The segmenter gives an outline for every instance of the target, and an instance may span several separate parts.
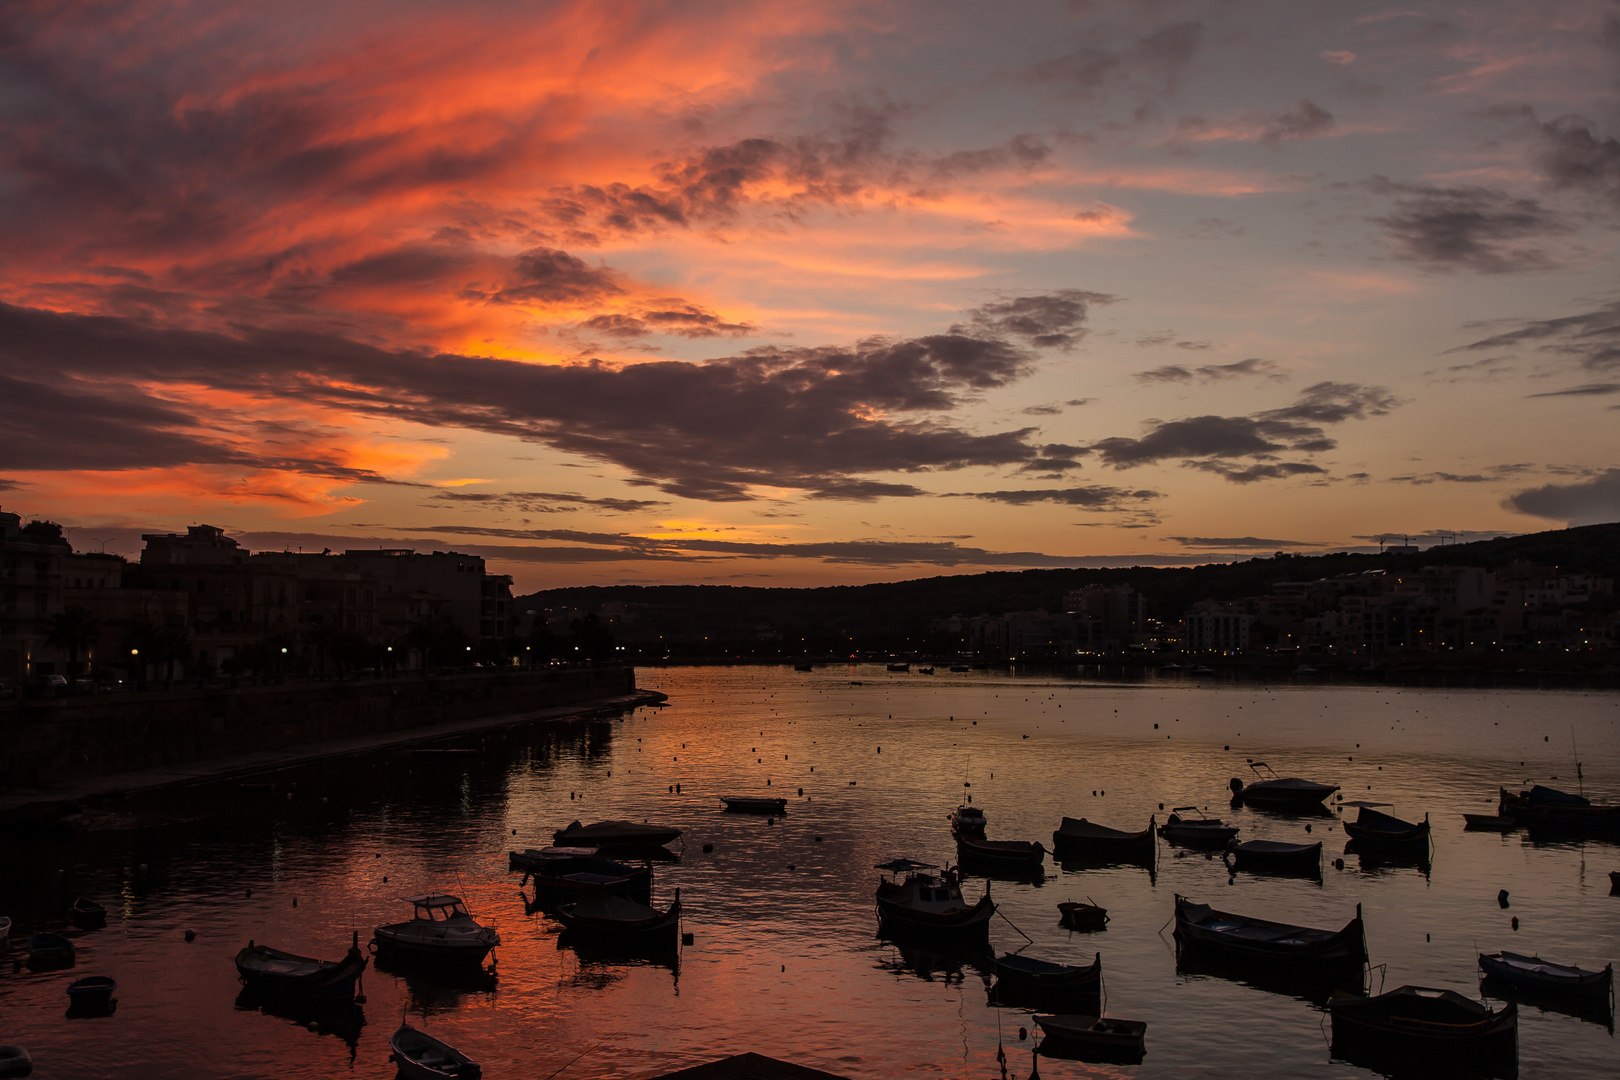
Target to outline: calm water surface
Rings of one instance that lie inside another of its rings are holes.
[[[109,926],[76,936],[80,963],[69,973],[0,972],[0,1041],[28,1045],[39,1077],[394,1076],[386,1039],[403,1017],[471,1053],[494,1078],[645,1077],[748,1049],[852,1076],[998,1077],[997,1043],[1007,1046],[1011,1076],[1028,1076],[1035,1034],[1029,1011],[989,1006],[983,972],[899,949],[875,937],[873,864],[901,856],[942,863],[954,856],[945,816],[967,793],[988,812],[991,838],[1045,840],[1064,814],[1139,829],[1159,807],[1199,802],[1242,826],[1244,838],[1305,839],[1305,821],[1228,808],[1226,785],[1250,757],[1435,822],[1433,868],[1328,868],[1322,882],[1229,875],[1220,862],[1162,846],[1156,875],[1139,868],[1049,870],[1044,882],[990,884],[1006,918],[992,921],[993,945],[1055,960],[1085,963],[1102,951],[1109,1012],[1149,1022],[1147,1059],[1137,1067],[1040,1059],[1043,1077],[1360,1077],[1374,1074],[1330,1056],[1321,1006],[1222,977],[1178,974],[1168,923],[1175,893],[1233,910],[1337,929],[1364,905],[1376,989],[1414,983],[1478,995],[1475,952],[1506,948],[1597,968],[1620,955],[1620,898],[1607,895],[1620,847],[1604,843],[1536,845],[1523,836],[1463,833],[1462,812],[1493,812],[1497,785],[1539,781],[1575,789],[1573,742],[1583,759],[1587,795],[1620,802],[1620,694],[1204,685],[1172,679],[1127,685],[983,673],[927,676],[840,665],[805,674],[782,668],[643,668],[639,683],[671,694],[671,705],[618,719],[523,727],[448,743],[470,754],[371,753],[252,779],[145,796],[108,806],[84,832],[0,839],[0,908],[25,929],[62,928],[64,906],[81,893],[108,905]],[[668,822],[686,830],[681,863],[657,868],[655,903],[661,908],[679,886],[694,944],[663,964],[579,957],[544,914],[527,914],[506,851],[541,844],[568,821],[618,817]],[[232,957],[249,939],[332,958],[378,923],[409,916],[397,897],[437,888],[457,893],[503,936],[496,978],[445,981],[367,970],[362,1021],[275,1015],[240,1006]],[[1568,1014],[1522,1009],[1521,1076],[1614,1076],[1620,1056],[1609,1028]],[[118,1008],[110,1018],[67,1019],[64,986],[72,977],[106,973],[119,979]],[[1057,925],[1057,903],[1089,896],[1112,912],[1106,932],[1073,936]],[[791,800],[777,822],[718,813],[717,795],[768,791]],[[1343,830],[1322,818],[1311,823],[1331,859],[1343,849]]]

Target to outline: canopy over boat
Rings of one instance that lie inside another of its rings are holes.
[[[1239,778],[1233,778],[1230,782],[1234,802],[1246,802],[1261,806],[1271,806],[1285,808],[1313,808],[1338,790],[1338,786],[1322,784],[1296,777],[1280,777],[1264,762],[1254,762],[1249,766],[1261,779],[1247,785]]]
[[[682,831],[678,829],[620,820],[611,820],[585,825],[576,820],[567,827],[554,833],[554,841],[560,845],[635,846],[661,846],[681,837]]]
[[[1429,839],[1430,827],[1427,817],[1420,823],[1409,822],[1381,812],[1365,804],[1359,804],[1358,817],[1353,821],[1347,820],[1343,822],[1346,833],[1353,839],[1365,843],[1404,844],[1423,843]]]
[[[1063,817],[1059,828],[1053,832],[1054,851],[1059,857],[1108,858],[1139,860],[1151,858],[1156,851],[1156,819],[1151,815],[1149,823],[1145,829],[1134,832],[1124,831],[1093,823],[1084,818],[1078,819]]]

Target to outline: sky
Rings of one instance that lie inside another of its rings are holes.
[[[303,0],[240,4],[10,0],[0,11],[0,509],[61,521],[78,549],[138,553],[140,533],[217,524],[255,550],[402,546],[480,554],[522,590],[612,582],[831,585],[1029,567],[1193,564],[1290,551],[1374,550],[1385,535],[1434,544],[1620,519],[1620,6],[1609,0],[1381,5],[1274,2],[467,2]]]

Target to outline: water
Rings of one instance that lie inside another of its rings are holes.
[[[994,881],[993,944],[1046,958],[1081,963],[1102,951],[1109,1012],[1149,1022],[1145,1062],[1132,1068],[1040,1059],[1043,1077],[1353,1077],[1374,1074],[1330,1058],[1324,1012],[1314,1002],[1217,977],[1178,975],[1168,926],[1174,895],[1303,924],[1338,928],[1363,904],[1376,989],[1414,983],[1478,995],[1475,952],[1506,948],[1597,968],[1620,954],[1620,898],[1607,895],[1620,847],[1604,843],[1533,845],[1521,834],[1464,833],[1461,812],[1493,812],[1497,787],[1537,780],[1575,789],[1572,736],[1583,760],[1587,795],[1620,801],[1620,693],[1212,686],[1169,680],[1130,685],[987,674],[920,676],[841,666],[806,674],[779,668],[644,668],[639,683],[671,694],[671,708],[641,710],[621,720],[524,727],[450,743],[474,754],[370,753],[252,779],[142,796],[102,807],[88,829],[61,836],[11,836],[1,843],[0,909],[29,929],[61,927],[64,907],[82,893],[109,906],[108,927],[76,936],[81,958],[71,973],[0,972],[0,1040],[28,1045],[39,1077],[393,1076],[386,1039],[403,1017],[471,1053],[489,1078],[643,1077],[749,1049],[850,1076],[998,1076],[997,1042],[1007,1048],[1011,1076],[1027,1076],[1037,1034],[1028,1011],[987,1005],[986,980],[974,967],[946,970],[875,937],[873,864],[904,856],[941,863],[954,855],[945,816],[967,793],[989,813],[991,838],[1046,839],[1063,814],[1139,829],[1158,808],[1200,802],[1243,827],[1243,838],[1305,839],[1304,821],[1226,807],[1226,784],[1251,757],[1435,822],[1433,868],[1328,869],[1322,882],[1228,875],[1220,862],[1162,847],[1156,877],[1139,868],[1049,872],[1043,884]],[[555,827],[617,816],[668,822],[686,829],[682,863],[657,869],[656,905],[679,887],[693,944],[668,964],[581,960],[543,914],[526,915],[506,851],[546,843]],[[446,982],[367,970],[363,1026],[240,1009],[232,955],[250,939],[336,958],[356,931],[409,915],[396,898],[431,888],[456,892],[502,935],[497,979]],[[1609,1029],[1571,1015],[1522,1009],[1522,1076],[1613,1076],[1618,1055]],[[106,973],[120,980],[115,1015],[68,1020],[63,987],[72,977]],[[1105,933],[1071,935],[1057,925],[1057,903],[1089,896],[1112,912]],[[791,804],[778,821],[719,813],[716,795],[768,791]],[[1343,848],[1343,831],[1318,818],[1312,829],[1331,859]]]

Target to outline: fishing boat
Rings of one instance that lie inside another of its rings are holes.
[[[1123,1051],[1141,1053],[1145,1051],[1145,1038],[1146,1022],[1091,1015],[1038,1015],[1034,1017],[1035,1021],[1049,1037],[1078,1046],[1117,1052]]]
[[[887,665],[887,672],[903,673],[909,672],[910,668],[909,663],[892,663]]]
[[[525,884],[531,879],[536,883],[537,901],[542,893],[557,897],[599,892],[627,895],[649,893],[652,887],[653,872],[650,864],[639,867],[600,857],[593,848],[547,848],[538,850],[529,849],[522,853],[509,852],[509,868],[523,871]]]
[[[1195,806],[1174,807],[1165,824],[1159,828],[1159,835],[1169,843],[1185,847],[1205,849],[1223,849],[1240,831],[1238,827],[1226,825],[1219,819],[1206,816],[1202,810]],[[1186,812],[1195,812],[1198,817],[1182,817]]]
[[[76,950],[72,941],[60,934],[45,932],[32,935],[27,939],[25,946],[30,964],[37,966],[71,965],[75,961]]]
[[[87,930],[106,926],[107,910],[103,905],[83,897],[75,900],[69,911],[70,920],[76,928]]]
[[[1156,852],[1156,818],[1150,815],[1148,828],[1134,832],[1119,830],[1089,822],[1086,818],[1077,819],[1063,817],[1059,828],[1053,832],[1054,854],[1061,859],[1080,859],[1132,861],[1151,860]]]
[[[465,1054],[444,1042],[408,1025],[402,1025],[390,1038],[391,1060],[396,1064],[399,1074],[410,1080],[480,1080],[481,1067]]]
[[[1014,988],[1036,991],[1056,991],[1100,995],[1101,977],[1100,952],[1091,965],[1078,966],[1052,962],[1006,952],[994,961],[994,971],[998,980],[997,989],[1004,983]]]
[[[1537,957],[1504,951],[1493,954],[1480,954],[1477,963],[1486,976],[1503,982],[1534,989],[1609,1000],[1613,990],[1612,963],[1600,971],[1584,970],[1576,966],[1553,963]]]
[[[1060,924],[1073,931],[1092,932],[1104,930],[1109,920],[1107,910],[1093,902],[1062,902],[1057,905],[1060,912]]]
[[[372,941],[380,953],[428,961],[451,963],[478,964],[501,942],[495,929],[480,925],[471,917],[461,899],[450,894],[432,893],[402,898],[414,908],[413,918],[408,921],[376,927]]]
[[[1387,1056],[1443,1056],[1450,1059],[1488,1055],[1516,1055],[1517,1007],[1513,1002],[1496,1012],[1453,991],[1407,985],[1373,997],[1344,993],[1335,994],[1329,1003],[1333,1035],[1333,1051],[1337,1057],[1343,1048],[1361,1045]]]
[[[106,976],[90,976],[73,981],[65,988],[70,1001],[70,1007],[79,1011],[98,1011],[107,1009],[111,1003],[112,994],[116,991],[117,983],[113,978]]]
[[[1239,778],[1232,778],[1229,785],[1233,793],[1233,804],[1249,804],[1265,809],[1299,812],[1321,812],[1321,802],[1340,789],[1336,786],[1323,784],[1294,777],[1279,777],[1266,762],[1253,762],[1250,767],[1260,779],[1247,785]]]
[[[881,932],[892,935],[934,939],[947,942],[987,941],[989,920],[997,910],[988,889],[976,904],[969,906],[963,897],[958,876],[948,870],[936,876],[927,871],[940,869],[933,865],[899,859],[875,868],[904,879],[897,881],[882,879],[876,892],[876,904]]]
[[[982,809],[969,804],[960,805],[948,818],[953,834],[965,833],[982,837],[986,829],[987,819]]]
[[[1368,959],[1360,904],[1354,918],[1339,931],[1309,928],[1220,911],[1176,895],[1175,900],[1175,935],[1179,944],[1185,947],[1209,949],[1233,957],[1259,962],[1268,967],[1304,967],[1342,964],[1360,967]]]
[[[234,958],[240,981],[245,987],[258,993],[316,998],[329,1000],[354,998],[356,984],[368,962],[359,947],[357,932],[343,960],[329,961],[290,953],[250,941]]]
[[[1389,804],[1357,802],[1344,804],[1358,807],[1358,816],[1354,821],[1346,820],[1342,822],[1345,832],[1352,840],[1365,847],[1379,846],[1426,847],[1430,839],[1430,824],[1427,814],[1421,823],[1409,822],[1378,811],[1375,807]]]
[[[627,821],[611,820],[585,825],[576,820],[567,827],[554,833],[554,843],[561,846],[631,847],[657,847],[670,843],[681,836],[681,830],[677,829]]]
[[[1465,822],[1465,830],[1474,831],[1508,832],[1518,827],[1518,820],[1510,815],[1490,815],[1464,814]]]
[[[1277,841],[1253,840],[1240,843],[1233,841],[1227,848],[1231,869],[1251,872],[1320,876],[1322,843],[1299,844]]]
[[[681,910],[680,893],[678,888],[669,907],[663,912],[623,897],[600,894],[589,895],[572,904],[565,904],[555,912],[555,917],[568,930],[596,935],[646,938],[658,935],[674,936],[678,929]]]
[[[966,865],[971,863],[982,867],[1014,871],[1038,872],[1042,867],[1047,850],[1039,842],[1017,841],[992,841],[960,831],[955,837],[959,861]]]
[[[32,1058],[24,1047],[14,1044],[0,1045],[0,1078],[28,1077],[32,1071]]]
[[[1594,805],[1583,796],[1535,784],[1531,789],[1513,795],[1504,788],[1499,789],[1499,815],[1513,817],[1522,824],[1533,828],[1578,834],[1620,832],[1620,805]]]
[[[785,813],[787,802],[786,798],[751,796],[728,796],[720,798],[726,812],[760,815],[779,815]]]

